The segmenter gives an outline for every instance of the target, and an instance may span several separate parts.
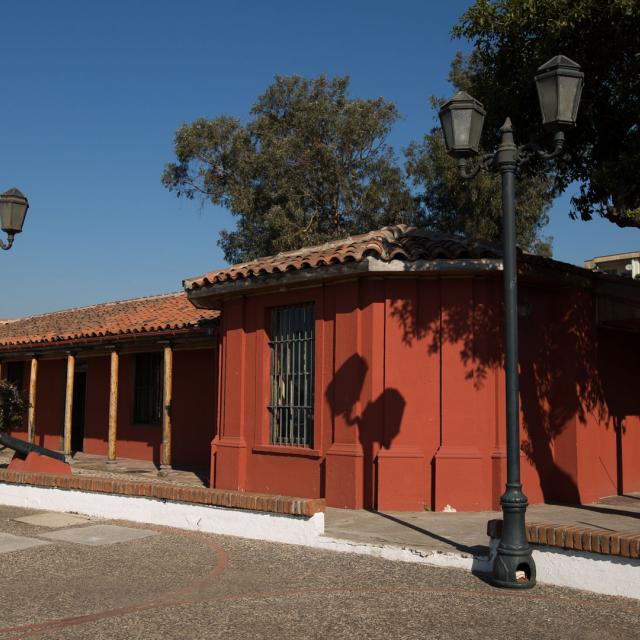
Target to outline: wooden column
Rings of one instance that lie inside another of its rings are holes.
[[[108,429],[108,458],[107,462],[112,463],[116,462],[117,419],[118,405],[118,387],[119,365],[119,355],[115,348],[111,351],[110,360],[110,381],[109,404]]]
[[[29,391],[28,427],[27,433],[28,435],[28,440],[30,443],[34,443],[35,437],[35,425],[36,399],[37,383],[38,361],[36,357],[32,355],[31,364]]]
[[[172,388],[173,352],[170,344],[165,343],[163,351],[164,352],[163,401],[162,434],[162,446],[160,470],[166,470],[171,469],[171,448],[172,426],[171,416]]]
[[[73,401],[75,366],[75,355],[69,351],[67,358],[67,369],[66,386],[65,403],[64,426],[64,443],[63,447],[65,456],[71,456],[72,452],[71,448],[72,444],[72,423]]]

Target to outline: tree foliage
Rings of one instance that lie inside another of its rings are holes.
[[[16,425],[20,424],[28,407],[28,403],[23,398],[17,387],[6,379],[0,380],[0,430],[7,430]]]
[[[417,200],[423,225],[443,232],[496,241],[500,240],[502,215],[500,174],[481,172],[472,180],[460,179],[455,161],[447,155],[441,130],[437,128],[426,135],[421,143],[412,143],[406,151],[406,169],[417,190]],[[548,222],[548,211],[552,195],[553,181],[543,174],[522,175],[517,182],[516,199],[516,230],[518,244],[529,251],[546,256],[551,256],[551,239],[541,236],[542,229]]]
[[[439,132],[435,129],[420,143],[412,143],[406,151],[405,171],[400,167],[386,138],[399,115],[394,104],[384,99],[356,99],[348,97],[349,78],[308,78],[278,77],[254,103],[248,123],[229,116],[202,118],[178,128],[175,138],[176,162],[167,163],[161,182],[179,196],[202,199],[227,208],[236,217],[236,229],[222,232],[219,243],[227,260],[233,263],[367,231],[400,222],[424,226],[444,232],[495,240],[500,238],[501,205],[499,179],[489,174],[467,183],[458,177],[453,161],[445,154]],[[521,181],[518,197],[518,236],[521,246],[548,255],[551,245],[539,235],[546,221],[551,192],[549,179],[528,177]],[[452,78],[458,87],[468,80],[459,58],[452,65]]]
[[[349,77],[329,79],[323,76],[310,80],[295,76],[277,78],[259,98],[251,110],[251,119],[245,124],[232,117],[202,118],[179,128],[174,139],[177,162],[167,164],[162,177],[163,184],[179,196],[200,197],[227,208],[236,218],[236,230],[222,232],[219,243],[228,261],[237,262],[325,241],[399,222],[411,222],[413,202],[402,173],[385,138],[399,116],[395,105],[383,99],[352,99],[348,93]]]
[[[587,220],[597,213],[620,226],[640,226],[640,30],[640,3],[636,0],[476,0],[454,27],[453,34],[473,42],[472,54],[454,68],[453,79],[459,74],[468,78],[468,91],[484,103],[487,110],[485,141],[495,132],[507,115],[511,117],[522,141],[543,137],[533,78],[537,67],[559,52],[581,64],[585,75],[585,84],[576,128],[569,133],[565,153],[556,163],[556,190],[560,191],[573,181],[581,183],[580,192],[572,201],[572,216]]]

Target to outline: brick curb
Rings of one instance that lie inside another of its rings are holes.
[[[0,469],[0,482],[10,484],[26,485],[47,488],[52,488],[121,495],[133,497],[143,497],[180,502],[296,516],[310,517],[325,510],[325,500],[272,495],[229,490],[213,489],[175,485],[168,483],[131,481],[108,478],[80,476],[60,476],[42,473],[11,471]]]
[[[558,525],[542,523],[525,523],[528,542],[533,545],[543,545],[561,548],[636,559],[640,557],[640,531],[631,533],[565,525]],[[503,521],[499,519],[489,520],[487,527],[487,535],[492,538],[501,538]]]

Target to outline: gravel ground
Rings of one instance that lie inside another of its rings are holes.
[[[89,546],[60,541],[0,555],[0,640],[23,638],[84,639],[125,638],[129,639],[282,638],[544,638],[640,638],[640,602],[545,586],[524,592],[496,590],[479,577],[460,570],[443,569],[312,549],[110,521],[100,523],[152,529],[161,535],[103,546]],[[36,511],[0,506],[0,532],[35,538],[52,530],[12,520]]]

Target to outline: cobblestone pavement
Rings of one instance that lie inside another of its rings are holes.
[[[26,638],[77,639],[125,638],[129,639],[282,638],[554,638],[640,638],[640,602],[539,585],[530,592],[497,591],[480,578],[464,572],[359,556],[120,522],[87,520],[60,527],[56,518],[35,519],[51,526],[15,521],[37,511],[0,506],[0,538],[4,533],[8,547],[15,538],[40,540],[47,543],[0,554],[0,640]],[[134,529],[152,531],[155,535],[133,538],[126,533]],[[94,527],[99,533],[81,532],[71,535],[69,530]],[[64,536],[49,536],[54,531],[66,531]]]

